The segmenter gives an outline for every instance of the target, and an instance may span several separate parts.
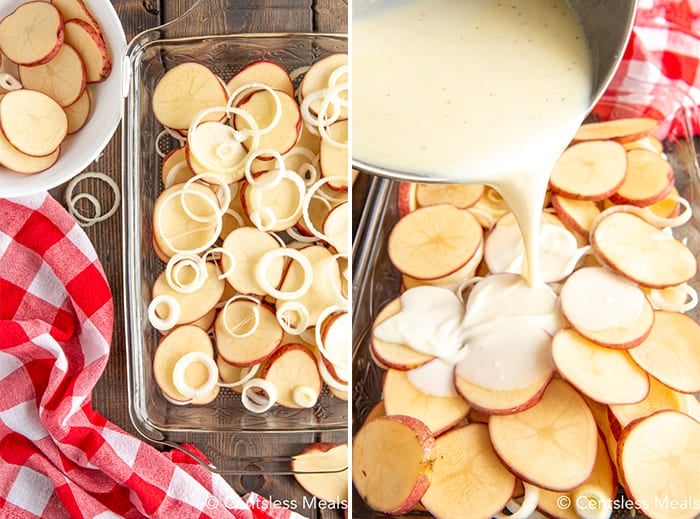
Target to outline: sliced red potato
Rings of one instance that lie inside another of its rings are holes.
[[[89,89],[87,87],[81,96],[75,102],[63,108],[66,114],[68,125],[67,133],[70,135],[75,133],[81,129],[87,122],[90,116],[92,105]]]
[[[415,417],[422,422],[436,435],[449,429],[464,419],[469,411],[469,405],[459,396],[434,396],[423,392],[410,381],[407,372],[391,369],[386,372],[383,384],[384,405],[387,415],[407,415]]]
[[[623,430],[618,446],[618,465],[620,469],[620,478],[628,497],[635,502],[645,515],[653,519],[696,519],[700,502],[700,423],[682,413],[668,410],[659,412],[630,424]]]
[[[103,81],[110,75],[112,67],[112,59],[111,54],[100,32],[89,23],[79,19],[73,19],[65,22],[64,30],[65,36],[65,42],[71,45],[78,53],[81,57],[85,65],[86,73],[86,80],[89,84]]]
[[[215,193],[209,188],[199,183],[192,183],[187,187],[187,191],[183,194],[185,184],[177,184],[167,189],[160,194],[154,205],[153,214],[153,226],[154,240],[162,254],[169,258],[179,251],[191,251],[200,252],[213,243],[219,231],[218,219],[219,203]],[[185,207],[195,218],[186,212]]]
[[[688,401],[685,394],[676,391],[660,382],[653,377],[650,377],[650,387],[649,392],[645,398],[640,402],[633,404],[610,405],[608,416],[614,434],[618,436],[621,428],[625,427],[633,421],[650,415],[660,410],[669,409],[689,414]]]
[[[192,399],[182,394],[176,387],[173,377],[175,366],[180,359],[185,355],[192,352],[199,352],[213,359],[214,349],[209,335],[199,327],[186,325],[177,328],[161,340],[155,352],[153,360],[153,371],[155,382],[166,397],[177,402],[186,402]],[[190,387],[197,388],[202,386],[209,377],[208,369],[200,362],[194,362],[188,366],[184,373],[184,380]]]
[[[324,220],[327,215],[332,209],[331,204],[327,201],[319,196],[314,196],[310,199],[308,211],[310,220],[316,230],[322,229]],[[304,218],[300,218],[296,225],[297,230],[304,236],[313,236],[313,233],[309,230]]]
[[[622,145],[613,141],[589,141],[573,145],[565,150],[555,164],[550,177],[550,187],[554,193],[577,200],[604,200],[617,191],[625,179],[627,167],[627,153]]]
[[[465,209],[473,206],[481,199],[485,191],[485,186],[481,184],[422,184],[416,184],[415,198],[417,207],[425,207],[447,203],[461,209]]]
[[[603,214],[591,231],[590,240],[597,258],[603,263],[632,280],[647,287],[660,288],[681,284],[692,278],[697,270],[696,259],[688,247],[674,237],[637,216],[623,211]]]
[[[581,141],[613,139],[622,142],[631,142],[645,137],[655,129],[658,124],[655,119],[638,117],[640,118],[624,118],[601,122],[583,124],[574,136],[574,141]]]
[[[36,157],[43,157],[54,154],[67,135],[68,123],[65,112],[55,101],[45,94],[37,91],[26,89],[19,89],[5,94],[0,101],[0,126],[7,141],[19,151],[25,154]]]
[[[349,454],[347,444],[314,443],[310,445],[301,453],[292,458],[291,465],[295,480],[311,495],[326,502],[340,504],[346,503],[348,498],[348,476]]]
[[[637,366],[626,351],[603,347],[588,340],[573,329],[562,329],[553,336],[552,347],[552,357],[559,373],[582,393],[594,400],[606,404],[626,404],[639,402],[645,398],[649,391],[649,378],[646,372]]]
[[[237,106],[248,113],[256,123],[254,127],[244,116],[236,114],[233,119],[233,127],[238,130],[262,130],[270,126],[278,115],[277,124],[259,137],[258,149],[271,149],[283,155],[294,147],[297,142],[302,122],[301,114],[297,103],[293,97],[281,91],[276,91],[275,94],[279,100],[281,113],[277,115],[277,105],[272,93],[266,90],[258,90],[247,96]],[[252,146],[253,136],[242,142],[249,150]],[[273,159],[271,155],[263,154],[258,157],[264,159]]]
[[[496,390],[483,387],[472,383],[459,376],[455,375],[455,386],[458,392],[468,403],[473,409],[489,415],[494,414],[511,414],[526,410],[538,403],[551,379],[553,374],[549,374],[525,388],[514,390]]]
[[[397,194],[397,204],[399,216],[401,218],[405,216],[409,213],[417,209],[417,205],[416,192],[418,183],[402,182],[398,185]]]
[[[367,422],[375,418],[386,416],[386,412],[384,407],[383,400],[373,406],[369,413],[367,415],[364,421]]]
[[[202,287],[193,292],[187,293],[178,292],[170,286],[164,272],[156,279],[152,291],[152,297],[167,296],[174,298],[180,307],[180,315],[175,324],[193,323],[203,317],[215,307],[224,291],[225,281],[218,278],[221,273],[216,264],[210,262],[206,263],[206,278]],[[156,307],[156,314],[162,318],[161,311]]]
[[[294,87],[291,78],[285,69],[277,63],[269,60],[261,59],[250,63],[234,74],[227,83],[227,88],[229,93],[233,93],[240,87],[254,83],[258,83],[263,84],[292,96],[294,95]]]
[[[511,471],[525,481],[545,489],[557,491],[568,491],[584,483],[591,473],[595,462],[598,437],[596,423],[586,403],[574,388],[560,379],[552,379],[538,404],[524,411],[509,415],[492,415],[489,421],[489,430],[492,443],[498,456]]]
[[[85,4],[84,0],[51,0],[51,3],[62,13],[63,20],[80,19],[92,25],[96,29],[100,30],[99,24],[89,9]]]
[[[651,151],[659,154],[663,153],[663,143],[658,139],[651,135],[647,135],[638,139],[623,143],[623,145],[628,151],[638,149],[643,149]]]
[[[319,152],[319,164],[322,177],[340,177],[346,179],[348,178],[349,165],[348,154],[348,120],[340,120],[330,125],[327,129],[328,134],[336,142],[332,142],[326,139],[322,139]],[[337,182],[329,181],[328,186],[334,190],[347,191],[348,182]],[[346,146],[339,146],[335,143],[344,144]]]
[[[430,485],[436,456],[436,443],[429,430],[423,423],[412,417],[399,415],[379,417],[365,423],[354,437],[352,451],[352,478],[359,495],[369,507],[379,512],[392,515],[400,515],[410,511],[421,499]]]
[[[9,59],[18,65],[33,66],[45,63],[52,59],[59,51],[64,40],[64,26],[63,19],[59,10],[49,3],[41,1],[31,1],[21,5],[10,14],[4,17],[0,22],[0,52]]]
[[[451,274],[442,278],[431,280],[422,280],[413,278],[404,274],[402,276],[402,292],[411,288],[422,286],[432,286],[449,288],[451,290],[456,288],[466,280],[472,278],[476,273],[478,267],[482,265],[481,260],[483,259],[482,246],[474,255],[462,268]]]
[[[219,355],[216,359],[217,366],[219,371],[219,377],[220,381],[226,384],[230,384],[238,382],[244,377],[249,374],[249,370],[256,368],[235,366],[227,362]],[[243,385],[235,385],[229,388],[238,393],[242,392]]]
[[[229,250],[235,258],[235,267],[227,278],[228,283],[240,293],[246,294],[266,295],[265,291],[256,280],[255,271],[261,257],[267,252],[280,248],[280,243],[270,234],[252,227],[241,227],[230,232],[223,243],[223,247]],[[266,276],[272,286],[278,286],[282,278],[284,267],[284,258],[278,257],[271,261],[266,270]],[[222,269],[226,272],[231,268],[231,259],[226,255],[222,255]]]
[[[0,164],[9,169],[17,173],[24,174],[32,174],[39,173],[48,169],[56,163],[60,155],[60,148],[57,148],[52,154],[41,157],[34,157],[21,152],[9,143],[1,131],[0,133]]]
[[[172,150],[163,158],[161,165],[161,177],[163,184],[166,188],[170,187],[176,184],[184,183],[195,175],[190,169],[186,159],[186,148],[183,146]]]
[[[592,400],[584,395],[582,395],[593,415],[599,430],[599,432],[605,444],[607,452],[614,467],[617,473],[617,439],[619,436],[619,429],[615,435],[612,427],[609,415],[610,411],[608,406]]]
[[[551,196],[551,203],[560,219],[568,228],[582,236],[587,238],[590,230],[593,224],[600,214],[601,210],[595,202],[587,200],[576,200],[557,195]]]
[[[603,439],[599,436],[597,449],[596,460],[591,474],[585,483],[568,492],[562,493],[541,489],[539,496],[538,509],[548,516],[563,519],[581,519],[581,517],[577,511],[578,507],[584,512],[589,512],[591,519],[598,511],[603,512],[607,507],[611,507],[613,502],[617,495],[618,483],[615,467],[608,453]]]
[[[303,99],[312,93],[329,87],[329,82],[332,74],[338,69],[348,64],[348,55],[339,53],[328,56],[314,63],[306,72],[300,86],[300,94]],[[318,99],[310,104],[310,110],[317,114],[321,111],[322,99]],[[347,119],[347,107],[341,107],[339,119]],[[335,84],[348,83],[347,74],[343,74]],[[343,91],[340,95],[347,102],[347,91]],[[332,108],[329,107],[327,115],[331,115]]]
[[[686,393],[700,393],[700,326],[691,316],[677,312],[655,311],[655,319],[650,334],[641,344],[629,350],[630,356],[637,364],[651,375],[666,385],[678,391]]]
[[[340,254],[348,254],[350,250],[350,210],[348,202],[343,202],[334,207],[326,216],[322,225],[322,233],[329,238],[328,243]]]
[[[370,346],[374,358],[382,365],[390,368],[404,371],[418,367],[434,359],[434,357],[429,355],[418,352],[406,345],[387,342],[383,341],[372,335]],[[374,321],[373,328],[377,326],[390,317],[397,314],[401,309],[401,302],[400,298],[396,298],[382,309],[376,317]]]
[[[286,407],[295,409],[309,407],[306,403],[300,402],[296,394],[299,387],[309,388],[316,396],[320,395],[323,385],[323,381],[319,373],[314,355],[304,346],[300,344],[285,344],[273,353],[263,368],[262,377],[273,384],[277,390],[278,394],[276,403]]]
[[[243,204],[251,221],[258,223],[258,228],[273,232],[286,230],[296,225],[302,215],[302,207],[304,192],[302,181],[295,172],[289,171],[274,187],[253,185],[247,182],[243,189]],[[272,182],[280,173],[277,169],[258,175],[256,181],[261,183]]]
[[[227,99],[227,92],[225,87],[217,76],[206,66],[193,62],[187,62],[178,65],[168,71],[158,82],[153,92],[152,105],[154,115],[160,123],[167,127],[180,130],[187,130],[196,115],[204,109],[225,106]],[[223,116],[223,112],[214,112],[204,116],[203,121],[219,121]]]
[[[500,512],[511,497],[515,488],[516,478],[501,462],[494,452],[489,439],[488,427],[483,424],[470,424],[445,433],[436,439],[436,458],[433,467],[432,481],[421,502],[430,513],[437,517],[470,517],[493,517]]]
[[[45,63],[35,66],[19,66],[20,81],[26,89],[36,90],[44,93],[53,99],[62,107],[68,106],[77,101],[86,88],[85,66],[78,52],[65,42],[54,57]]]
[[[269,357],[282,343],[283,331],[276,319],[274,312],[269,306],[244,299],[231,302],[224,310],[220,311],[215,322],[214,333],[219,354],[223,360],[235,366],[246,367],[258,364]]]
[[[462,268],[481,247],[483,230],[472,214],[465,210],[458,209],[448,204],[417,209],[401,218],[393,228],[388,240],[388,254],[395,267],[401,272],[413,278],[425,280],[442,278]]]
[[[624,180],[615,193],[610,196],[611,201],[618,204],[628,204],[643,207],[659,202],[669,194],[673,186],[673,170],[667,159],[657,153],[647,150],[633,150],[627,152],[627,173]]]
[[[574,328],[584,337],[598,344],[611,348],[631,348],[642,342],[650,332],[654,319],[654,311],[644,293],[636,284],[604,267],[586,267],[576,271],[565,281],[560,294],[560,302],[563,313]]]

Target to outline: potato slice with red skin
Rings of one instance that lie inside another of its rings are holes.
[[[448,204],[442,204],[418,209],[401,218],[393,228],[388,240],[388,253],[391,261],[400,272],[416,279],[427,280],[442,278],[462,268],[477,251],[482,243],[483,230],[472,214]]]
[[[621,142],[630,142],[640,139],[644,137],[655,129],[658,123],[655,119],[639,117],[640,118],[623,118],[600,122],[588,123],[581,125],[574,137],[573,141],[605,140],[612,139]]]
[[[426,184],[420,183],[416,185],[415,195],[417,207],[424,207],[446,203],[461,209],[465,209],[473,206],[480,200],[485,191],[485,186],[481,184]]]
[[[683,243],[639,217],[623,211],[618,211],[602,216],[591,230],[590,239],[595,255],[601,262],[630,279],[646,287],[661,288],[682,284],[692,278],[697,270],[696,257]]]
[[[278,64],[269,60],[262,59],[252,62],[243,67],[240,71],[236,72],[227,82],[227,88],[230,94],[242,86],[252,83],[261,83],[292,96],[294,95],[294,87],[291,78],[285,69]]]
[[[408,512],[421,500],[431,482],[433,467],[436,457],[436,443],[428,428],[416,418],[400,415],[395,415],[376,418],[365,423],[354,437],[352,451],[352,479],[360,497],[374,510],[390,515],[400,515]]]
[[[195,175],[189,167],[186,157],[186,148],[183,146],[174,149],[167,153],[163,159],[161,165],[161,177],[163,184],[166,188],[179,183],[184,183]],[[177,171],[172,170],[177,167]]]
[[[374,358],[383,366],[405,371],[421,366],[434,359],[435,357],[415,351],[414,349],[406,345],[386,342],[379,339],[372,334],[370,346]],[[397,314],[401,309],[401,301],[398,297],[383,308],[375,318],[373,325],[373,329],[390,317]]]
[[[627,352],[604,347],[589,341],[573,329],[562,329],[554,335],[552,342],[552,356],[558,372],[582,393],[592,399],[605,404],[626,404],[638,402],[645,398],[649,391],[649,378],[646,372],[637,366]]]
[[[65,22],[64,28],[65,38],[65,42],[71,45],[78,53],[81,57],[85,65],[86,73],[86,81],[89,83],[95,83],[103,81],[110,75],[112,68],[112,59],[111,54],[100,32],[89,23],[79,19],[73,19]]]
[[[565,226],[574,232],[588,239],[589,232],[593,224],[602,211],[595,202],[586,200],[576,200],[557,195],[551,196],[551,205],[555,210],[557,215]]]
[[[292,458],[291,465],[296,481],[309,493],[319,499],[329,503],[346,504],[348,497],[348,475],[349,453],[347,444],[320,443],[310,444],[304,451]]]
[[[623,431],[618,444],[618,465],[620,469],[620,478],[628,497],[636,503],[646,515],[653,519],[696,519],[700,500],[700,423],[682,413],[670,410],[664,410],[631,423]]]
[[[272,354],[265,364],[261,376],[273,384],[278,392],[276,403],[285,407],[296,409],[304,407],[295,401],[294,396],[295,390],[300,387],[309,387],[319,396],[323,386],[323,381],[318,370],[316,360],[313,354],[303,344],[293,343],[283,345]]]
[[[458,392],[472,408],[483,413],[497,415],[511,414],[523,411],[535,405],[539,402],[553,375],[553,373],[535,382],[529,386],[518,390],[507,390],[499,391],[479,386],[455,375],[455,386]]]
[[[401,218],[418,208],[416,197],[417,183],[401,182],[398,187],[397,192],[397,204],[399,216]]]
[[[672,168],[667,159],[657,153],[647,150],[633,150],[627,152],[627,173],[624,181],[615,194],[611,195],[610,200],[617,204],[628,204],[643,207],[656,203],[666,197],[672,189],[674,177]]]
[[[57,161],[60,155],[60,148],[56,149],[52,154],[41,157],[34,157],[21,152],[9,143],[1,131],[0,134],[0,164],[17,173],[24,174],[33,174],[42,172],[53,166]]]
[[[542,488],[557,491],[568,491],[584,483],[591,473],[595,462],[598,437],[596,423],[586,403],[574,388],[560,379],[552,379],[538,404],[524,411],[509,415],[492,415],[489,421],[489,432],[494,449],[502,461],[512,472],[525,481]]]
[[[256,280],[255,269],[261,258],[267,252],[280,248],[279,242],[269,234],[254,227],[241,227],[230,232],[224,241],[223,247],[231,251],[235,258],[236,266],[227,278],[228,283],[239,292],[245,294],[266,295],[265,291]],[[280,284],[284,270],[284,258],[274,258],[266,270],[266,276],[274,288]],[[221,260],[224,273],[231,268],[231,260],[227,255],[223,255]]]
[[[228,94],[225,87],[217,76],[206,66],[193,62],[187,62],[178,65],[171,69],[158,81],[153,92],[152,101],[153,114],[160,123],[167,127],[179,130],[187,130],[195,116],[204,109],[222,106],[226,104]],[[202,121],[218,121],[223,117],[224,113],[214,112],[204,117]]]
[[[238,300],[230,303],[226,311],[220,311],[215,321],[214,330],[219,356],[228,363],[240,367],[246,367],[261,363],[268,358],[281,345],[284,335],[283,330],[277,321],[273,310],[267,304],[260,304],[247,300]],[[259,313],[259,322],[254,332],[246,337],[236,337],[230,334],[224,323],[228,324],[230,329],[239,335],[244,335],[255,325],[254,311]]]
[[[45,157],[54,154],[67,135],[68,127],[68,122],[64,111],[51,97],[40,92],[24,88],[5,94],[0,101],[0,126],[7,141],[20,152],[35,157]]]
[[[425,424],[436,436],[454,426],[466,417],[470,407],[460,396],[448,397],[443,397],[426,394],[415,387],[408,377],[406,372],[390,369],[385,374],[383,384],[384,406],[388,415],[408,415],[413,416]]]
[[[348,64],[348,54],[337,53],[326,57],[314,63],[306,72],[300,86],[300,92],[302,99],[306,97],[313,92],[327,88],[329,85],[330,76],[339,68]],[[316,99],[310,105],[310,110],[317,115],[321,111],[322,99]],[[339,120],[347,119],[347,107],[340,107]],[[347,74],[337,80],[337,85],[348,82]],[[326,116],[330,116],[333,112],[333,108],[329,106]],[[347,90],[339,95],[347,101]]]
[[[639,345],[629,350],[632,359],[643,369],[664,384],[678,391],[685,393],[700,393],[700,326],[692,317],[678,312],[656,311],[654,324],[648,337]]]
[[[655,137],[651,135],[647,135],[635,140],[624,142],[623,141],[623,145],[627,151],[638,149],[643,149],[651,151],[659,154],[663,153],[663,144],[660,140]]]
[[[499,513],[511,497],[515,488],[516,478],[501,462],[494,452],[489,440],[488,427],[483,424],[470,424],[445,433],[436,439],[436,458],[433,468],[432,481],[421,502],[429,512],[436,517],[447,518],[479,518],[488,519]]]
[[[555,164],[550,177],[550,187],[553,192],[576,200],[603,200],[609,197],[619,189],[625,178],[627,167],[627,153],[622,145],[613,141],[591,141],[572,145],[564,151]]]
[[[213,358],[214,352],[211,340],[207,333],[197,326],[186,325],[177,328],[162,339],[156,349],[153,361],[153,372],[155,381],[165,396],[173,400],[181,402],[189,401],[190,399],[178,391],[173,380],[173,371],[178,360],[188,353],[193,352],[200,352]],[[185,370],[184,379],[192,387],[199,387],[207,380],[208,376],[206,369],[197,361]]]
[[[0,52],[17,65],[34,66],[48,62],[58,53],[64,40],[64,22],[60,12],[52,5],[46,2],[32,1],[21,5],[0,21]]]
[[[333,208],[326,216],[322,225],[322,232],[329,238],[328,243],[340,254],[348,254],[350,250],[350,238],[349,234],[350,230],[350,208],[348,202],[342,202]]]
[[[80,19],[92,25],[96,29],[101,30],[98,22],[94,17],[89,8],[85,4],[83,0],[51,0],[51,2],[62,14],[64,21],[75,19]]]
[[[40,65],[30,67],[24,66],[19,66],[19,78],[25,88],[43,92],[53,99],[62,107],[68,106],[77,101],[86,88],[86,74],[84,62],[76,50],[65,42],[60,48],[58,53],[50,60]]]
[[[275,91],[280,102],[281,114],[277,123],[271,130],[259,137],[258,149],[271,149],[281,154],[285,154],[296,145],[302,124],[301,112],[295,99],[290,95],[280,91]],[[239,102],[237,106],[248,113],[256,123],[257,127],[253,128],[247,119],[237,114],[233,118],[233,127],[238,130],[261,129],[266,128],[272,123],[277,111],[276,104],[272,94],[266,90],[258,90],[248,95]],[[251,149],[252,137],[242,142],[246,148]],[[273,159],[272,155],[262,154],[258,158],[265,159]]]
[[[345,146],[338,146],[324,138],[322,139],[319,152],[319,166],[322,177],[340,177],[346,179],[348,178],[348,120],[341,120],[332,124],[327,128],[327,132],[333,140],[340,144],[345,144]],[[342,192],[347,192],[349,182],[336,182],[332,180],[326,185],[331,189]]]
[[[89,89],[87,87],[81,96],[75,102],[68,106],[64,107],[68,123],[68,135],[74,134],[82,128],[87,122],[90,116],[92,105]]]

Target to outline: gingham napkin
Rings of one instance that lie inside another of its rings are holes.
[[[258,495],[249,496],[248,505],[219,475],[213,474],[180,451],[164,455],[101,417],[91,406],[91,391],[106,366],[113,326],[113,306],[110,289],[91,243],[59,203],[46,194],[12,200],[0,199],[0,516],[14,518],[111,518],[115,517],[212,518],[268,518],[285,519],[302,516],[274,507]]]
[[[639,0],[633,31],[621,64],[605,96],[608,102],[595,110],[604,119],[618,103],[624,104],[626,111],[632,109],[631,115],[648,116],[660,121],[659,137],[682,136],[687,133],[680,122],[683,118],[675,116],[680,109],[696,110],[700,102],[700,0]],[[692,115],[693,133],[700,133],[700,118]]]

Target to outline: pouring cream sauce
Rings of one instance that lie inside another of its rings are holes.
[[[458,374],[471,382],[488,388],[508,390],[526,386],[551,369],[550,336],[562,324],[555,294],[541,281],[538,248],[541,210],[551,169],[587,114],[591,97],[592,69],[585,38],[565,0],[406,0],[353,6],[353,157],[357,160],[396,171],[410,172],[456,182],[489,184],[500,192],[514,215],[522,233],[525,253],[522,276],[503,274],[486,277],[473,290],[466,309],[453,293],[453,300],[440,288],[410,289],[402,295],[403,310],[377,327],[374,333],[381,339],[408,345],[455,365]],[[438,370],[434,379],[444,372],[444,363],[432,363]],[[427,387],[426,392],[443,392],[441,388]],[[424,373],[414,379],[431,380]]]

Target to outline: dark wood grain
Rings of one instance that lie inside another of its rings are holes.
[[[347,32],[348,3],[341,0],[274,0],[207,0],[212,4],[215,17],[207,21],[216,33],[274,32],[322,32],[343,33]],[[113,292],[115,311],[114,334],[109,362],[93,393],[93,406],[111,421],[133,434],[138,435],[129,418],[126,367],[126,348],[124,326],[122,264],[122,232],[121,219],[117,216],[85,229],[95,247]],[[224,478],[241,494],[252,490],[295,507],[297,512],[313,518],[329,518],[342,517],[342,512],[325,510],[314,506],[311,497],[297,484],[292,476],[244,476],[225,473]],[[121,20],[128,41],[140,32],[176,18],[195,3],[191,0],[111,0]],[[274,435],[239,438],[222,436],[213,440],[210,436],[192,433],[185,435],[185,441],[198,445],[207,444],[215,451],[230,452],[232,448],[236,455],[257,455],[280,451],[280,440]],[[121,129],[118,129],[105,151],[87,170],[103,172],[121,183]],[[298,438],[300,444],[315,441],[345,442],[347,438],[344,433],[329,433],[322,435],[307,435]],[[111,191],[103,184],[86,182],[84,189],[106,203],[111,199]],[[51,194],[65,205],[65,185],[52,189]]]

